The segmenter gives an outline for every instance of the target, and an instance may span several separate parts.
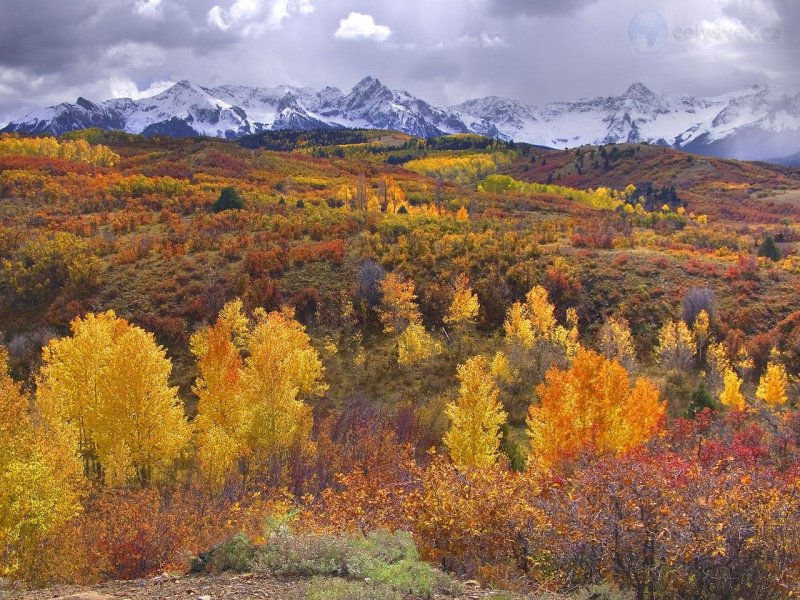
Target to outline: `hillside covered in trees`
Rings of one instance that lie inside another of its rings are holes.
[[[566,593],[599,585],[643,598],[787,598],[800,594],[800,255],[800,170],[696,156],[643,143],[552,150],[465,134],[425,140],[386,131],[269,132],[237,141],[155,138],[86,129],[56,138],[0,136],[0,579],[0,588],[129,579],[188,569],[192,559],[219,542],[237,543],[237,560],[221,567],[303,576],[320,574],[308,565],[334,556],[330,572],[368,589],[321,597],[423,597],[454,592],[459,577],[519,593]],[[403,568],[428,587],[398,585]]]

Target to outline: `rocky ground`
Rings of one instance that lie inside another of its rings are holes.
[[[0,592],[0,597],[4,600],[167,600],[215,600],[219,599],[234,600],[264,599],[277,600],[303,600],[308,581],[303,579],[279,579],[267,574],[248,573],[244,574],[224,573],[220,575],[192,575],[180,576],[162,575],[154,578],[126,581],[113,581],[87,587],[73,586],[61,586],[30,592]],[[456,598],[446,597],[450,600],[480,600],[494,596],[492,592],[480,590],[474,582],[467,582],[464,593]]]

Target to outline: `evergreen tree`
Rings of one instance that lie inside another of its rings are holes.
[[[218,213],[227,210],[236,210],[245,208],[244,202],[235,189],[235,188],[229,186],[224,188],[223,188],[218,199],[213,206],[213,212]]]
[[[759,256],[768,258],[773,261],[778,261],[781,257],[780,251],[775,242],[774,238],[771,236],[767,236],[760,246],[758,252]]]

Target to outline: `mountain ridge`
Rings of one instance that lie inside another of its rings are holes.
[[[151,135],[191,136],[195,134],[232,139],[269,130],[347,128],[391,129],[426,138],[455,133],[476,133],[490,137],[558,148],[595,144],[648,142],[713,156],[754,160],[778,160],[800,152],[800,93],[755,85],[721,95],[708,97],[656,92],[641,82],[634,82],[619,96],[601,96],[533,105],[499,95],[476,98],[448,107],[439,107],[403,90],[390,89],[376,77],[366,76],[348,91],[329,86],[319,89],[285,85],[262,87],[226,84],[208,88],[184,79],[158,94],[137,100],[119,97],[97,103],[80,96],[75,103],[62,103],[36,111],[6,125],[4,132],[61,134],[78,128],[97,127]]]

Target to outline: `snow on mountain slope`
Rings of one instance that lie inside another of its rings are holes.
[[[266,130],[353,127],[400,130],[421,137],[470,132],[503,139],[561,148],[589,144],[648,142],[727,157],[761,159],[794,154],[800,150],[800,92],[754,86],[715,97],[704,98],[687,95],[657,93],[641,83],[634,83],[622,95],[581,99],[534,106],[516,100],[494,96],[471,100],[449,108],[438,107],[401,90],[392,90],[373,77],[366,77],[349,90],[327,87],[320,90],[295,86],[257,87],[228,85],[206,88],[184,80],[153,97],[138,100],[114,99],[96,104],[81,98],[74,104],[64,103],[38,111],[9,124],[4,131],[59,134],[73,129],[96,127],[153,135],[203,135],[234,138]]]

